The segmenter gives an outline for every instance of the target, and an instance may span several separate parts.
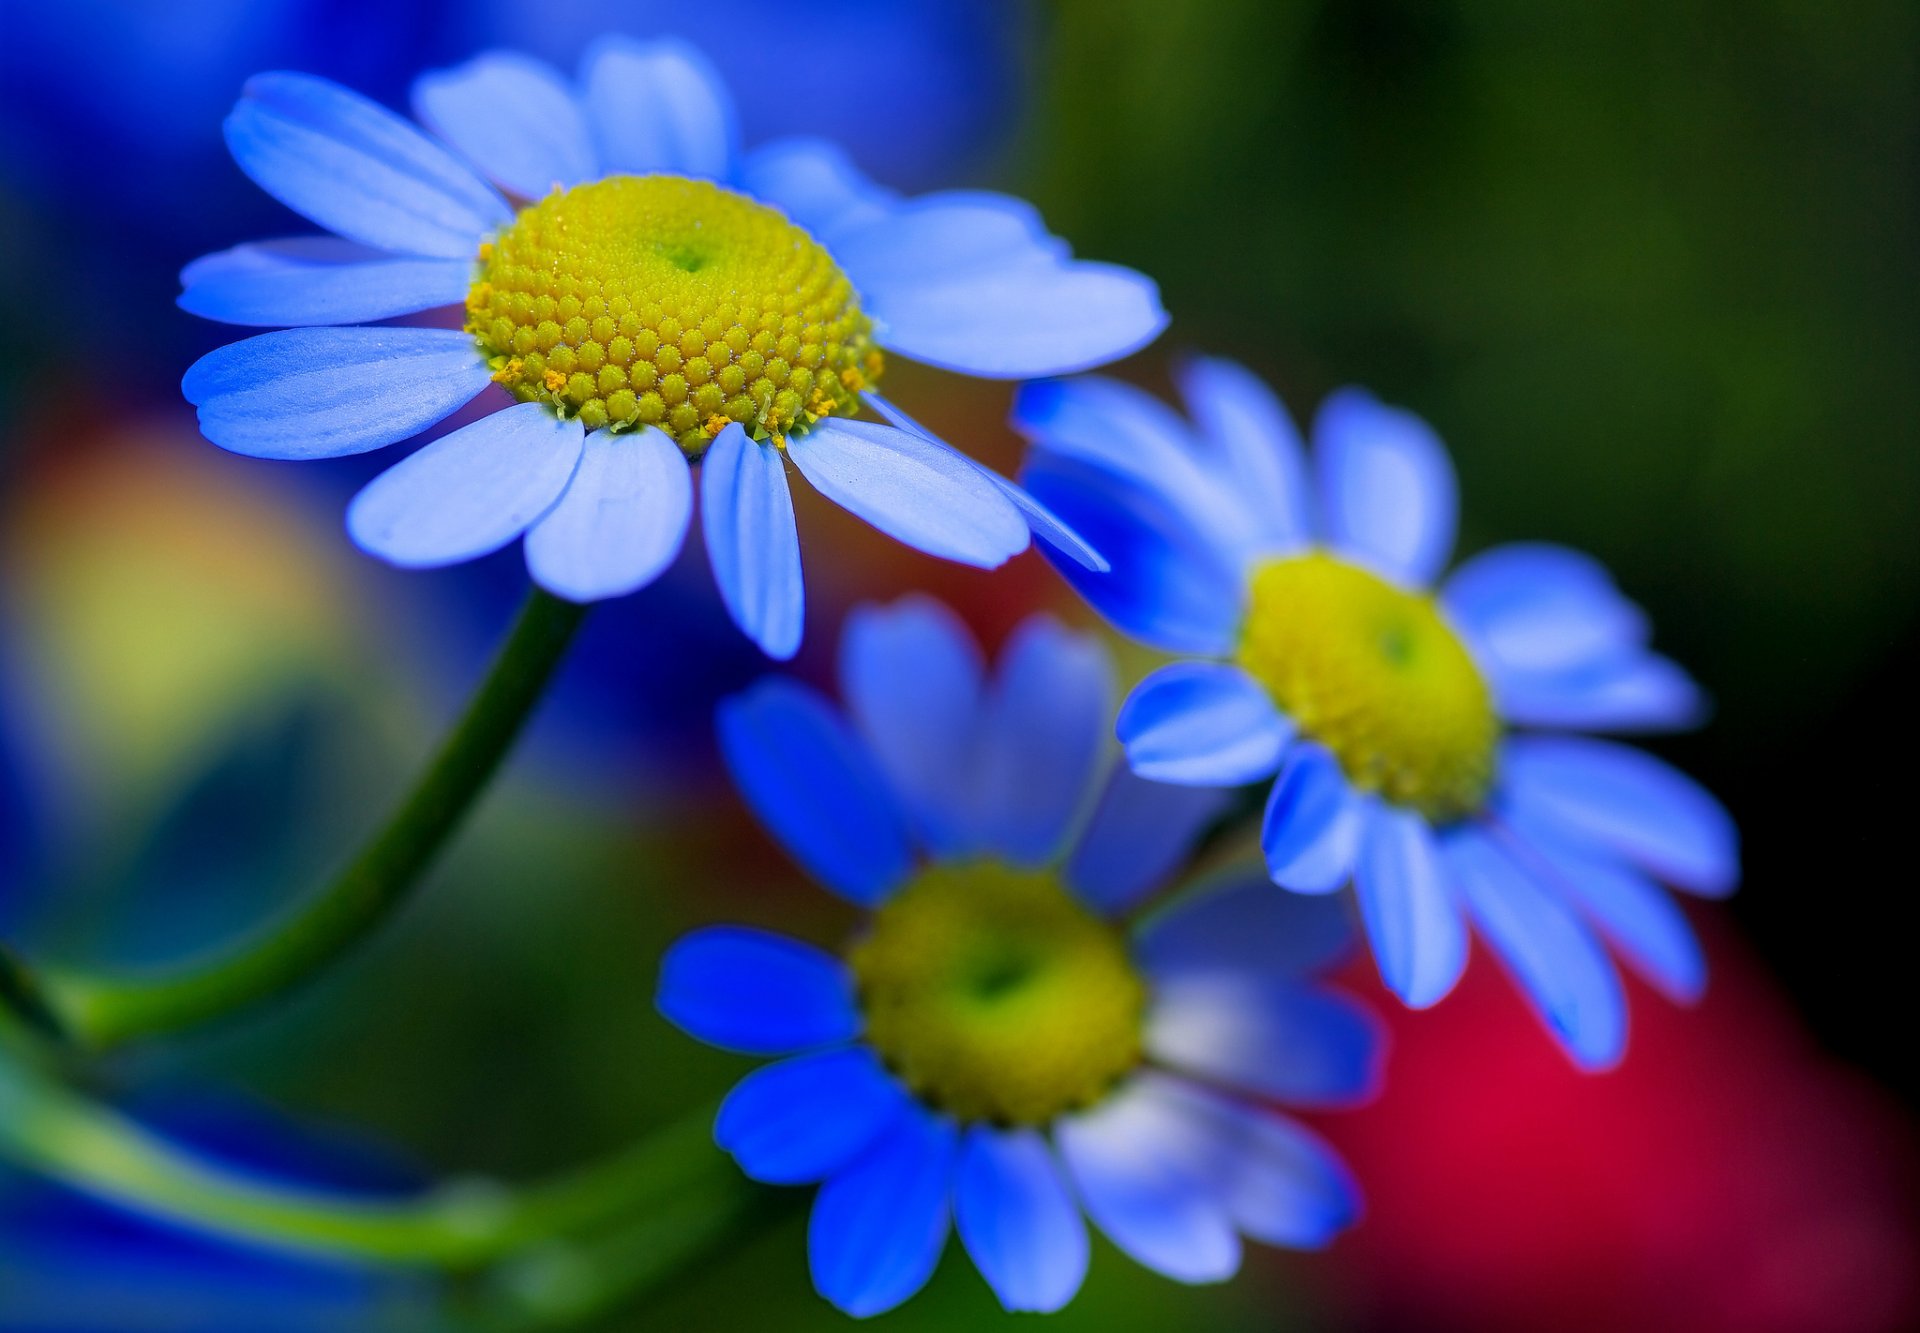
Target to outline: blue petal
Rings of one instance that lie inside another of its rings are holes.
[[[1243,973],[1256,976],[1301,977],[1330,967],[1350,954],[1355,938],[1344,905],[1333,899],[1277,892],[1261,868],[1249,865],[1224,870],[1141,923],[1134,950],[1141,966],[1153,977],[1191,973]]]
[[[1425,586],[1442,570],[1452,550],[1457,522],[1457,481],[1444,447],[1426,423],[1407,411],[1387,407],[1360,389],[1336,391],[1322,406],[1313,426],[1326,538],[1338,550],[1404,585]]]
[[[447,329],[291,329],[260,335],[213,350],[190,367],[182,381],[183,394],[197,407],[202,433],[220,447],[254,457],[287,460],[329,458],[368,451],[409,438],[451,414],[488,386],[490,373],[468,334]]]
[[[1624,1052],[1626,1033],[1625,1001],[1617,975],[1597,941],[1570,911],[1546,892],[1481,831],[1465,827],[1448,837],[1445,853],[1455,886],[1485,937],[1574,1060],[1586,1070],[1600,1070],[1616,1065]]]
[[[1031,494],[1104,556],[1110,568],[1106,574],[1054,559],[1061,573],[1092,606],[1123,632],[1168,652],[1219,655],[1232,651],[1240,625],[1244,588],[1237,565],[1161,493],[1081,462],[1035,453],[1020,478]]]
[[[358,493],[347,510],[349,535],[364,550],[402,567],[435,567],[477,558],[509,544],[552,507],[571,479],[582,454],[583,429],[578,420],[562,420],[543,404],[523,403],[497,411],[434,441],[382,473]]]
[[[785,661],[798,650],[804,623],[804,596],[797,531],[783,462],[779,450],[750,440],[742,427],[735,423],[722,430],[702,460],[701,503],[705,540],[721,596],[736,624],[771,657]]]
[[[1123,766],[1115,766],[1106,789],[1065,869],[1067,881],[1088,905],[1110,914],[1122,912],[1172,874],[1182,863],[1201,834],[1230,805],[1231,793],[1221,789],[1170,786],[1140,779]]]
[[[1097,638],[1070,631],[1049,615],[1037,614],[1022,622],[1004,647],[983,714],[980,736],[980,828],[988,846],[1016,865],[1041,865],[1056,859],[1070,830],[1092,804],[1106,749],[1106,732],[1115,688],[1111,661]]]
[[[956,1229],[980,1271],[1007,1311],[1051,1313],[1065,1306],[1080,1289],[1088,1265],[1090,1246],[1085,1224],[1047,1143],[1032,1129],[999,1130],[978,1124],[965,1133],[956,1170],[954,1200]]]
[[[1122,705],[1115,728],[1134,773],[1150,781],[1200,786],[1237,786],[1273,775],[1296,728],[1276,707],[1262,686],[1237,667],[1219,663],[1181,662],[1159,669],[1140,683]]]
[[[620,436],[603,429],[587,436],[578,468],[562,499],[528,532],[527,563],[535,581],[554,594],[579,602],[622,596],[649,584],[671,564],[682,547],[691,519],[693,502],[691,473],[685,457],[671,438],[655,427]]]
[[[463,302],[473,277],[471,259],[420,259],[395,256],[332,237],[314,236],[246,244],[196,260],[181,272],[180,308],[203,317],[241,325],[285,327],[348,324],[379,320]]]
[[[1139,1077],[1091,1111],[1061,1118],[1054,1132],[1062,1158],[1092,1221],[1124,1252],[1143,1265],[1176,1280],[1190,1283],[1217,1282],[1232,1276],[1240,1264],[1241,1246],[1208,1161],[1196,1160],[1195,1133],[1184,1110],[1165,1093],[1168,1080],[1151,1075]]]
[[[1706,988],[1707,963],[1699,942],[1679,905],[1663,890],[1637,872],[1604,856],[1571,844],[1548,830],[1517,820],[1513,829],[1526,855],[1538,858],[1540,877],[1574,904],[1623,955],[1630,966],[1669,998],[1685,1003],[1697,999]]]
[[[600,40],[587,54],[584,73],[585,99],[604,170],[610,174],[667,174],[724,181],[732,177],[739,137],[734,106],[723,82],[702,53],[674,38],[643,42],[616,36]]]
[[[1431,830],[1419,814],[1376,803],[1368,811],[1354,878],[1356,893],[1371,946],[1386,985],[1411,1008],[1425,1008],[1441,1000],[1456,983],[1467,961],[1468,935]]]
[[[1273,882],[1296,893],[1318,894],[1331,893],[1349,883],[1358,856],[1363,828],[1363,807],[1348,783],[1337,759],[1319,743],[1302,742],[1292,749],[1269,796],[1263,822],[1262,846]]]
[[[811,874],[858,904],[871,905],[883,899],[906,875],[912,861],[903,819],[872,756],[855,739],[832,707],[813,690],[790,680],[768,678],[719,705],[717,724],[722,755],[742,795],[763,823]]]
[[[916,198],[887,209],[860,228],[847,230],[835,242],[834,255],[864,297],[905,284],[952,281],[1012,269],[1045,268],[1067,257],[1067,244],[1047,232],[1036,210],[1025,201],[985,191],[948,191]]]
[[[936,1266],[950,1227],[950,1199],[958,1137],[948,1123],[910,1107],[873,1146],[848,1169],[826,1181],[816,1200],[809,1224],[809,1255],[814,1284],[821,1295],[850,1316],[865,1317],[895,1308],[924,1286]]]
[[[1620,593],[1603,566],[1591,557],[1566,548],[1540,543],[1514,543],[1490,549],[1464,562],[1446,581],[1441,597],[1449,616],[1474,645],[1477,658],[1494,674],[1551,675],[1584,667],[1643,647],[1649,627],[1643,612]]]
[[[417,80],[413,89],[413,106],[420,121],[453,146],[492,180],[523,199],[539,200],[557,186],[569,187],[600,174],[583,112],[567,84],[547,65],[513,52],[489,52],[453,69],[430,72]]]
[[[857,1046],[798,1056],[752,1072],[733,1088],[720,1108],[714,1131],[717,1145],[734,1156],[747,1176],[767,1184],[791,1185],[819,1182],[841,1170],[872,1144],[909,1107],[908,1097],[897,1081],[883,1069],[869,1047]]]
[[[840,687],[850,716],[903,804],[918,834],[937,855],[953,857],[978,845],[975,823],[975,753],[983,694],[983,664],[977,643],[952,610],[928,597],[911,595],[885,607],[862,605],[850,614],[841,638]]]
[[[748,155],[740,170],[740,183],[748,193],[781,209],[789,218],[829,246],[838,232],[864,226],[885,216],[895,205],[896,195],[868,180],[837,145],[814,139],[794,138],[768,143]]]
[[[1552,675],[1500,673],[1493,678],[1499,711],[1507,721],[1529,727],[1626,732],[1682,729],[1700,724],[1706,713],[1706,698],[1691,678],[1676,664],[1654,653],[1636,652]]]
[[[1199,435],[1224,458],[1265,547],[1282,552],[1305,545],[1314,539],[1315,529],[1305,455],[1297,428],[1274,393],[1245,367],[1220,358],[1196,358],[1182,366],[1178,377],[1181,392]]]
[[[486,232],[512,216],[503,201],[463,164],[404,120],[371,101],[324,79],[295,73],[267,73],[251,78],[224,127],[236,163],[260,186],[284,204],[338,235],[399,254],[473,260]]]
[[[1351,1106],[1369,1100],[1379,1091],[1385,1047],[1384,1034],[1370,1013],[1349,999],[1287,979],[1216,970],[1184,969],[1176,973],[1156,973],[1144,1037],[1147,1054],[1164,1066],[1253,1095],[1305,1106]]]
[[[1606,742],[1575,738],[1522,737],[1509,741],[1503,754],[1501,782],[1506,803],[1520,816],[1534,818],[1581,842],[1602,847],[1679,888],[1709,896],[1723,896],[1733,891],[1739,876],[1738,833],[1729,815],[1709,793],[1678,771],[1642,751]]]
[[[805,477],[827,497],[889,535],[927,553],[983,568],[995,568],[1031,544],[1027,522],[994,482],[960,454],[928,438],[889,426],[830,418],[789,441],[788,454]]]
[[[742,1054],[777,1055],[850,1041],[861,1029],[850,976],[842,963],[812,946],[767,932],[737,927],[716,927],[697,931],[675,942],[663,956],[656,1005],[665,1018],[698,1040]]]

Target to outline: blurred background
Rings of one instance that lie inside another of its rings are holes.
[[[1630,1057],[1613,1075],[1577,1077],[1484,955],[1447,1004],[1408,1016],[1352,968],[1394,1030],[1388,1093],[1369,1109],[1316,1122],[1346,1150],[1370,1198],[1367,1220],[1322,1256],[1259,1255],[1225,1288],[1184,1290],[1104,1250],[1061,1329],[1590,1330],[1888,1333],[1920,1325],[1920,1065],[1911,1030],[1912,934],[1897,925],[1915,789],[1908,764],[1920,576],[1920,8],[1894,0],[1527,4],[1517,0],[1057,0],[716,0],[695,4],[207,0],[190,8],[114,0],[0,5],[0,935],[30,955],[154,963],[230,937],[308,887],[384,812],[475,681],[525,587],[518,549],[460,571],[401,575],[357,554],[339,530],[342,503],[384,458],[285,466],[227,456],[199,438],[177,380],[193,358],[235,335],[175,310],[176,271],[199,253],[303,228],[230,165],[218,125],[247,74],[270,67],[326,73],[401,108],[413,74],[506,43],[569,67],[595,34],[680,32],[733,81],[750,142],[793,131],[836,136],[873,175],[904,189],[983,184],[1028,195],[1081,254],[1137,266],[1161,280],[1173,332],[1117,372],[1163,391],[1171,358],[1190,348],[1246,360],[1304,416],[1330,388],[1356,381],[1430,419],[1451,446],[1464,483],[1463,552],[1510,537],[1561,540],[1601,556],[1718,703],[1710,727],[1656,746],[1723,796],[1745,831],[1746,883],[1731,904],[1690,908],[1714,964],[1710,994],[1689,1011],[1635,988]],[[724,619],[697,548],[667,580],[597,612],[527,743],[401,921],[350,964],[271,1014],[109,1061],[93,1079],[101,1096],[215,1155],[374,1190],[471,1172],[522,1178],[572,1165],[704,1102],[746,1067],[670,1033],[650,1007],[658,950],[690,923],[730,917],[832,938],[846,920],[748,821],[715,766],[709,707],[764,668]],[[0,1330],[433,1329],[419,1283],[210,1244],[0,1170]],[[1036,606],[1093,624],[1036,554],[990,576],[913,556],[798,488],[810,597],[802,673],[827,681],[845,608],[919,587],[954,602],[990,644]],[[808,1288],[798,1221],[753,1234],[605,1328],[841,1327]],[[951,441],[1011,471],[1008,391],[892,362],[888,390]],[[1004,1317],[954,1249],[930,1291],[882,1323],[902,1330],[984,1328]]]

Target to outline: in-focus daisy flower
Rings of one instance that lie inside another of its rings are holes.
[[[183,385],[209,440],[249,456],[299,460],[359,453],[413,437],[487,390],[500,408],[424,447],[374,480],[350,505],[348,529],[361,548],[402,566],[431,567],[473,559],[525,535],[529,570],[543,588],[579,602],[621,595],[652,581],[677,553],[692,518],[692,461],[699,460],[704,535],[723,598],[738,624],[772,656],[791,656],[802,634],[802,581],[786,459],[826,496],[900,540],[939,557],[994,568],[1040,535],[1096,568],[1101,560],[1018,488],[919,430],[853,419],[863,406],[905,422],[876,391],[889,353],[979,377],[1017,379],[1096,366],[1150,342],[1166,321],[1153,284],[1133,271],[1075,260],[1025,203],[1000,195],[964,191],[904,200],[868,181],[831,145],[790,139],[741,154],[729,97],[701,57],[679,42],[606,41],[589,53],[577,88],[540,63],[502,52],[423,77],[413,90],[417,114],[444,142],[328,80],[281,72],[254,77],[225,126],[235,161],[269,193],[334,234],[247,244],[197,261],[183,272],[185,309],[236,324],[290,326],[215,350],[189,370]],[[368,323],[464,305],[464,329],[368,327]]]
[[[1412,1007],[1442,999],[1466,964],[1470,918],[1580,1065],[1606,1067],[1624,1050],[1626,1006],[1602,937],[1669,996],[1691,999],[1705,983],[1701,952],[1682,913],[1653,881],[1711,897],[1731,892],[1738,876],[1737,835],[1726,813],[1706,791],[1656,758],[1615,743],[1551,732],[1656,730],[1691,724],[1703,710],[1700,692],[1677,666],[1647,649],[1648,623],[1593,559],[1541,543],[1500,546],[1470,559],[1432,590],[1455,542],[1456,480],[1443,445],[1421,420],[1350,388],[1328,398],[1315,421],[1311,471],[1296,431],[1273,393],[1238,365],[1199,359],[1181,373],[1191,424],[1142,391],[1095,376],[1026,386],[1018,398],[1015,422],[1036,446],[1024,479],[1031,490],[1111,558],[1113,574],[1074,584],[1123,631],[1190,658],[1150,675],[1123,705],[1117,728],[1135,773],[1163,782],[1228,786],[1274,779],[1262,836],[1273,880],[1299,893],[1329,893],[1351,883],[1385,983]]]
[[[814,1283],[826,1298],[856,1316],[887,1310],[914,1294],[934,1270],[951,1226],[1002,1303],[1012,1310],[1057,1310],[1079,1289],[1089,1256],[1085,1215],[1136,1261],[1184,1282],[1223,1280],[1237,1268],[1243,1235],[1274,1244],[1316,1248],[1355,1219],[1358,1195],[1344,1167],[1319,1139],[1272,1104],[1351,1105],[1375,1089],[1381,1052],[1375,1021],[1355,1003],[1312,984],[1308,974],[1344,951],[1350,935],[1337,908],[1274,893],[1259,869],[1224,877],[1132,927],[1123,919],[1168,879],[1223,804],[1222,793],[1148,783],[1105,761],[1113,682],[1103,649],[1041,615],[1018,628],[991,676],[968,633],[938,603],[912,598],[852,618],[840,661],[847,716],[806,687],[769,679],[722,707],[721,748],[749,804],[806,869],[869,913],[839,955],[757,930],[721,926],[688,935],[664,959],[659,1007],[694,1037],[742,1053],[787,1057],[744,1078],[721,1107],[715,1136],[755,1180],[820,1185],[808,1235]]]

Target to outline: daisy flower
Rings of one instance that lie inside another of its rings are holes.
[[[1701,694],[1679,667],[1648,649],[1648,622],[1594,560],[1542,543],[1499,546],[1469,560],[1433,589],[1455,543],[1456,479],[1445,449],[1424,422],[1352,388],[1332,395],[1313,422],[1313,466],[1275,395],[1239,365],[1199,359],[1180,376],[1190,422],[1139,389],[1096,377],[1030,385],[1018,395],[1015,424],[1035,445],[1024,479],[1031,490],[1113,560],[1106,578],[1068,577],[1120,629],[1186,659],[1149,675],[1124,704],[1116,727],[1135,773],[1158,781],[1221,787],[1273,780],[1261,835],[1272,878],[1285,889],[1320,895],[1351,884],[1384,982],[1411,1007],[1431,1006],[1449,992],[1466,963],[1471,920],[1581,1066],[1607,1067],[1624,1051],[1626,1004],[1603,939],[1661,991],[1686,1001],[1704,986],[1703,957],[1682,912],[1654,881],[1708,897],[1730,893],[1738,876],[1737,834],[1722,807],[1697,785],[1648,753],[1566,731],[1648,731],[1689,725],[1703,710]]]
[[[1309,980],[1349,942],[1342,914],[1272,892],[1260,872],[1226,876],[1132,927],[1123,918],[1171,875],[1224,802],[1222,793],[1148,783],[1105,760],[1113,685],[1109,660],[1096,642],[1039,615],[1017,629],[991,675],[967,632],[937,602],[913,599],[855,614],[841,646],[845,716],[812,690],[769,679],[722,707],[719,724],[723,753],[749,805],[805,868],[868,915],[838,954],[757,930],[719,926],[684,937],[663,960],[659,1008],[691,1036],[736,1052],[785,1058],[745,1077],[722,1104],[715,1135],[750,1177],[772,1184],[819,1184],[808,1239],[816,1287],[845,1312],[872,1315],[906,1301],[932,1274],[951,1229],[1008,1310],[1057,1310],[1077,1292],[1088,1264],[1087,1217],[1130,1257],[1179,1281],[1220,1281],[1237,1269],[1243,1235],[1274,1244],[1317,1248],[1356,1219],[1357,1190],[1328,1146],[1273,1105],[1346,1106],[1376,1087],[1382,1043],[1370,1014]]]
[[[786,461],[831,499],[899,540],[938,556],[990,569],[1042,536],[1094,568],[1101,560],[1020,489],[919,430],[854,419],[863,407],[897,416],[876,390],[890,353],[973,376],[1014,379],[1094,367],[1148,343],[1166,322],[1153,284],[1130,270],[1075,260],[1025,203],[997,194],[958,191],[905,200],[867,180],[830,144],[790,139],[741,153],[732,102],[704,60],[684,43],[616,40],[590,51],[577,87],[533,60],[499,52],[417,81],[414,109],[440,139],[330,81],[286,72],[254,77],[225,125],[234,159],[260,187],[332,234],[252,243],[198,260],[183,272],[183,308],[227,323],[285,327],[220,348],[192,366],[182,385],[209,440],[238,453],[281,460],[333,457],[381,448],[421,433],[485,392],[491,412],[410,454],[353,499],[347,528],[362,549],[403,567],[433,567],[474,559],[525,535],[530,575],[548,591],[578,602],[623,595],[649,583],[676,557],[692,518],[696,460],[705,540],[724,601],[741,628],[774,657],[791,656],[800,641],[804,593]],[[464,311],[463,329],[375,326],[379,321],[451,307]]]

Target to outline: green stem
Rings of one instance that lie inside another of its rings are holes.
[[[554,672],[584,615],[584,608],[534,590],[483,684],[441,750],[391,817],[340,875],[304,905],[235,946],[157,976],[113,976],[55,967],[37,970],[0,953],[0,1000],[32,1026],[82,1048],[98,1049],[203,1024],[276,996],[317,975],[374,931],[396,910],[494,774]]]

